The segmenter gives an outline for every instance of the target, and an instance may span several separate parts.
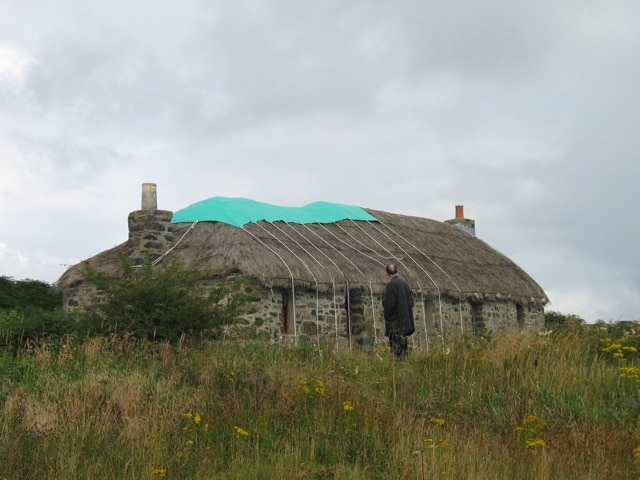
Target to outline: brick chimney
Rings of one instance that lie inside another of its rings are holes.
[[[464,205],[455,205],[455,218],[450,220],[446,220],[445,222],[458,228],[474,236],[475,236],[475,220],[471,219],[464,218]]]
[[[171,222],[173,211],[157,210],[157,195],[155,183],[143,183],[141,209],[131,212],[128,217],[128,225],[129,231],[128,248],[129,256],[134,265],[141,265],[145,262],[152,262],[168,250],[173,245],[173,228]]]

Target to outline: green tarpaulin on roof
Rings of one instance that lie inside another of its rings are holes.
[[[326,202],[314,202],[302,207],[285,207],[263,203],[243,198],[214,197],[195,203],[174,213],[171,222],[176,223],[191,223],[197,221],[210,221],[223,222],[237,227],[241,227],[246,224],[261,221],[273,222],[280,221],[303,224],[308,223],[331,223],[347,219],[369,221],[377,221],[377,219],[359,207]]]

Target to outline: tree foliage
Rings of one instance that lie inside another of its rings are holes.
[[[0,279],[0,309],[6,309],[32,307],[48,310],[53,310],[61,306],[62,302],[62,296],[60,292],[51,285],[41,281],[29,279],[16,281],[3,275]]]
[[[62,293],[53,286],[44,282],[30,279],[17,281],[3,275],[0,279],[0,346],[7,346],[18,347],[32,340],[45,337],[50,338],[66,333],[69,326],[68,320],[62,309]]]

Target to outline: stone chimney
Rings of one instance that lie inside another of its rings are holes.
[[[141,209],[131,212],[128,217],[128,225],[129,231],[128,248],[129,256],[134,265],[141,265],[147,262],[152,262],[166,252],[173,245],[173,230],[171,222],[173,212],[157,209],[156,183],[143,183]]]
[[[464,218],[464,205],[455,205],[455,218],[450,220],[446,220],[445,222],[458,228],[474,236],[475,236],[475,220]]]

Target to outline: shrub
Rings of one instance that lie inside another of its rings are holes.
[[[0,277],[0,346],[6,346],[19,347],[30,341],[44,337],[51,338],[66,333],[69,326],[67,317],[62,310],[62,304],[61,293],[47,283],[34,280],[26,280],[16,281],[7,277]]]
[[[566,315],[555,311],[545,312],[545,328],[552,330],[558,330],[575,331],[580,329],[585,323],[583,319],[577,315],[573,314]]]
[[[167,263],[155,268],[148,264],[135,268],[123,260],[124,274],[118,278],[95,272],[87,272],[87,280],[95,285],[104,295],[104,301],[88,306],[85,313],[81,318],[83,327],[94,333],[130,333],[141,338],[175,341],[187,333],[207,334],[216,337],[226,325],[232,325],[243,311],[247,303],[242,284],[238,281],[220,282],[207,294],[199,288],[201,278],[195,273],[183,267],[177,262]]]
[[[0,279],[0,309],[9,309],[19,307],[33,307],[48,310],[53,310],[59,307],[62,303],[62,297],[61,293],[51,285],[41,281],[28,279],[24,280],[16,281],[3,275]]]
[[[68,333],[72,326],[70,323],[68,315],[63,312],[61,307],[52,311],[31,307],[26,308],[0,309],[0,346],[15,346],[19,347],[25,343],[36,339],[45,338],[54,338]]]

